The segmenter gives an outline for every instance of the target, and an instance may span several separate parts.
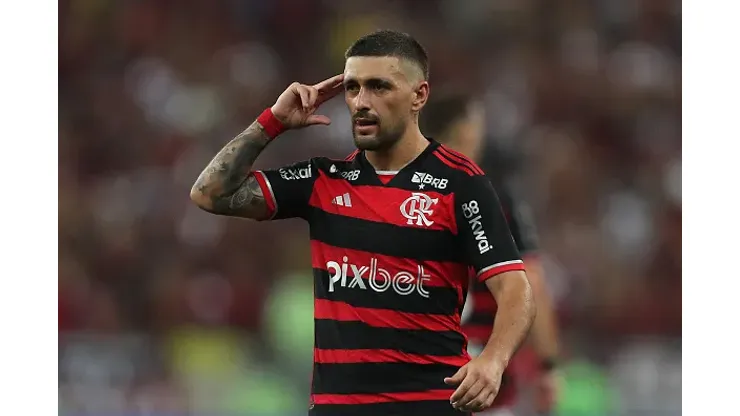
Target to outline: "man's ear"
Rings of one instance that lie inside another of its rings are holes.
[[[412,103],[412,111],[418,113],[423,107],[426,103],[429,97],[430,91],[430,84],[426,81],[420,81],[414,91],[414,97]]]

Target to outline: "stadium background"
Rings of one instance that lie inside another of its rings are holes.
[[[679,415],[681,411],[681,4],[675,0],[378,0],[362,2],[351,0],[150,0],[60,0],[59,63],[59,414],[292,416],[305,414],[312,348],[312,292],[305,224],[293,221],[259,224],[210,216],[190,204],[187,192],[202,168],[226,141],[248,125],[292,81],[315,82],[342,71],[344,49],[358,36],[378,27],[410,31],[425,45],[431,57],[432,90],[450,84],[480,92],[489,112],[485,170],[502,172],[533,207],[541,235],[542,256],[562,321],[565,386],[558,415]],[[285,134],[258,160],[259,167],[274,166],[316,155],[343,156],[352,151],[348,115],[340,98],[324,106],[334,125]]]

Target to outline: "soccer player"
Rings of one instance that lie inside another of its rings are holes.
[[[422,46],[409,35],[393,31],[378,31],[360,38],[347,50],[344,73],[313,85],[293,83],[248,128],[226,145],[203,171],[191,190],[191,200],[210,213],[262,220],[301,218],[309,223],[315,291],[315,335],[314,366],[309,415],[320,416],[435,416],[462,415],[489,407],[499,390],[502,372],[527,333],[536,314],[531,289],[493,187],[479,167],[468,158],[424,137],[418,127],[418,115],[429,97],[428,58]],[[268,144],[284,130],[331,123],[328,118],[315,112],[322,103],[343,92],[351,115],[355,150],[344,161],[318,157],[274,170],[252,171],[253,163]],[[470,268],[485,283],[500,307],[489,342],[478,356],[471,359],[459,322],[468,288]]]
[[[536,409],[541,412],[552,411],[556,393],[556,378],[553,371],[559,347],[554,312],[550,295],[543,279],[542,267],[536,255],[537,244],[536,231],[527,207],[510,195],[500,178],[489,175],[496,189],[511,232],[520,253],[524,258],[528,278],[533,289],[537,312],[530,335],[530,340],[535,351],[540,358],[542,369],[536,391]],[[485,132],[485,108],[474,97],[458,89],[435,94],[430,98],[420,115],[421,132],[476,161],[481,157]],[[471,308],[470,315],[463,323],[463,329],[469,340],[468,350],[474,357],[488,340],[497,310],[496,303],[486,285],[473,281],[465,310]],[[515,402],[517,393],[516,384],[516,374],[511,369],[504,372],[501,389],[491,409],[478,416],[507,415]]]

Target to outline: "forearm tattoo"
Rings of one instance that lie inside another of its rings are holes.
[[[261,125],[256,122],[232,140],[218,153],[200,175],[196,181],[191,192],[200,207],[210,212],[223,215],[230,215],[261,219],[268,214],[264,196],[257,181],[250,172],[254,162],[270,141],[269,137],[265,133]]]

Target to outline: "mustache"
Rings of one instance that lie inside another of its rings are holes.
[[[378,117],[374,116],[367,112],[360,112],[352,116],[352,121],[364,120],[368,121],[377,122],[379,121]]]

